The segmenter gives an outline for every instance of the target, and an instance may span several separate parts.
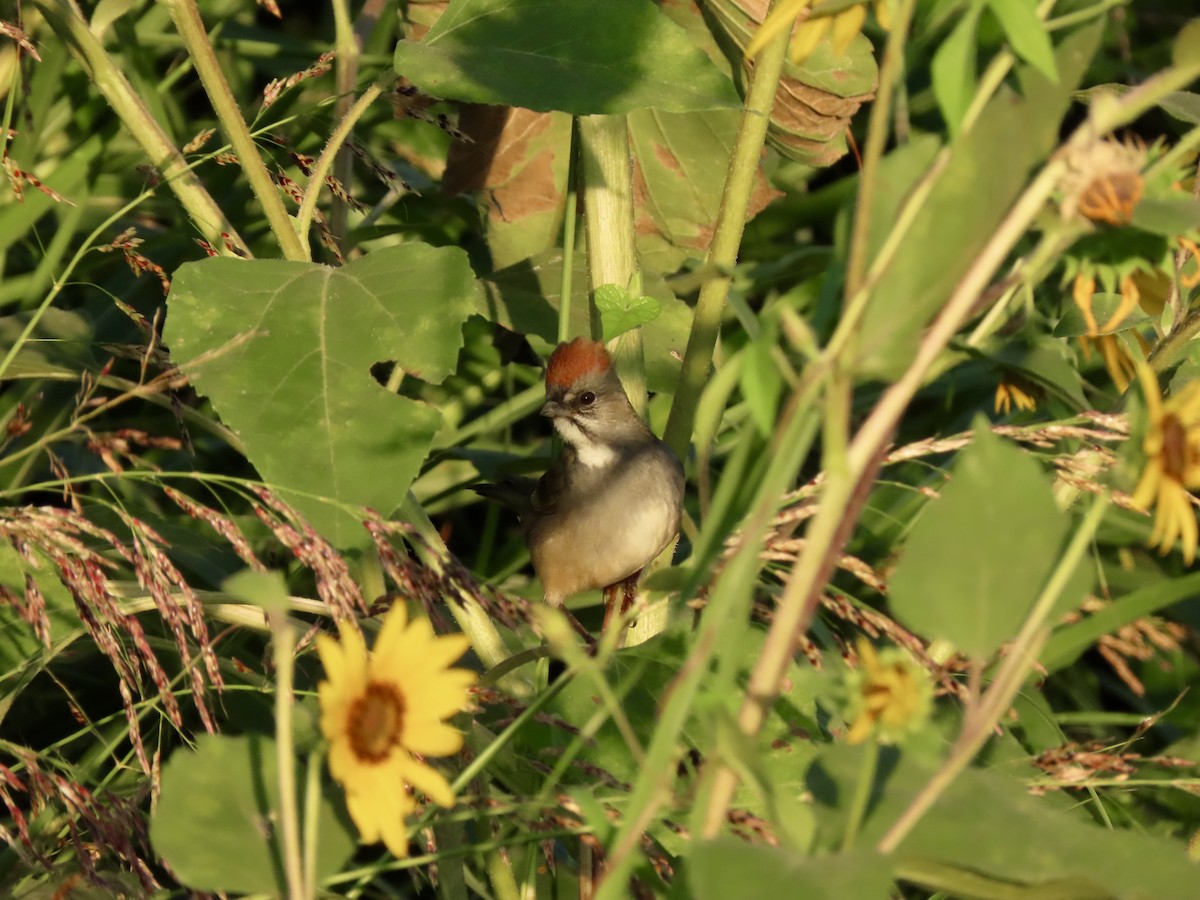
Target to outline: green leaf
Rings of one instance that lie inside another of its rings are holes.
[[[975,93],[976,75],[976,31],[983,6],[974,3],[935,52],[931,65],[931,72],[933,91],[939,107],[952,135],[957,134],[961,123]]]
[[[1185,69],[1196,68],[1200,67],[1200,19],[1193,19],[1181,29],[1173,44],[1171,56],[1173,65]]]
[[[976,437],[955,463],[952,475],[937,501],[932,501],[916,523],[891,584],[891,607],[903,622],[927,638],[945,638],[973,659],[985,660],[1014,635],[1056,563],[1069,522],[1056,507],[1046,474],[1028,454],[992,435],[985,423],[977,423]]]
[[[1120,294],[1096,292],[1092,299],[1092,308],[1100,334],[1118,333],[1142,327],[1152,320],[1150,316],[1137,307],[1112,330],[1106,332],[1103,326],[1109,322],[1121,303]],[[1069,301],[1064,307],[1062,316],[1052,332],[1057,337],[1076,337],[1088,334],[1088,327],[1082,312],[1075,303]]]
[[[289,592],[282,576],[277,572],[261,572],[250,569],[245,569],[222,582],[222,590],[239,599],[259,607],[269,612],[284,612],[288,608]]]
[[[1064,357],[1062,342],[1045,339],[1029,346],[1016,342],[1011,343],[996,355],[996,361],[1006,367],[1016,370],[1078,410],[1090,408],[1082,389],[1082,379],[1077,369]]]
[[[1200,227],[1200,200],[1190,197],[1152,197],[1141,200],[1133,210],[1132,224],[1146,231],[1168,237],[1189,233]]]
[[[1062,117],[1070,104],[1072,93],[1097,48],[1104,23],[1097,23],[1080,29],[1063,41],[1056,54],[1061,83],[1052,83],[1027,66],[1019,70],[1022,97],[1005,88],[999,91],[970,132],[951,145],[949,158],[878,281],[879,286],[867,306],[860,331],[858,367],[860,376],[885,380],[897,378],[910,362],[923,328],[950,295],[989,240],[1026,183],[1031,169],[1055,147]]]
[[[802,897],[806,900],[873,900],[885,900],[891,895],[893,878],[891,864],[887,859],[873,852],[861,851],[816,858],[727,837],[696,844],[687,855],[686,869],[692,896],[699,900],[726,900],[738,897]]]
[[[996,772],[969,768],[956,778],[890,857],[897,876],[956,897],[1030,897],[1111,900],[1192,900],[1196,895],[1196,867],[1188,862],[1183,844],[1131,829],[1105,829],[1088,820],[1087,814],[1056,809],[1055,798],[1030,796],[1024,781]],[[916,761],[911,754],[884,755],[879,778],[858,845],[873,846],[935,773],[936,761]],[[827,845],[836,845],[845,827],[848,803],[860,773],[858,748],[837,744],[826,749],[808,773]]]
[[[454,0],[421,42],[400,41],[395,54],[395,69],[430,94],[447,99],[522,107],[538,111],[561,110],[575,115],[620,114],[644,107],[679,112],[741,105],[730,81],[688,39],[685,31],[663,14],[650,0],[607,0],[601,4],[540,0]]]
[[[194,890],[287,895],[279,830],[279,790],[275,744],[259,734],[239,737],[201,734],[194,750],[178,749],[163,766],[161,796],[151,819],[150,836],[153,845],[183,883]],[[355,840],[328,797],[323,797],[319,809],[316,873],[319,880],[338,872],[354,850]],[[298,766],[297,782],[304,784],[304,767]]]
[[[337,547],[363,546],[368,537],[353,514],[334,505],[370,506],[387,515],[401,503],[441,422],[439,412],[423,403],[387,392],[370,373],[374,364],[394,360],[408,376],[440,383],[455,368],[465,319],[479,309],[479,292],[464,251],[412,243],[376,251],[339,269],[296,262],[215,258],[182,266],[173,281],[164,336],[175,361],[244,443],[247,457],[269,485],[292,492],[285,496]]]
[[[738,110],[714,110],[677,114],[641,109],[628,115],[630,144],[635,163],[636,231],[638,251],[644,267],[666,272],[677,270],[688,257],[703,258],[710,246],[720,208],[729,162],[741,120]],[[770,186],[760,166],[757,170],[747,218],[752,218],[779,194]]]
[[[988,0],[988,6],[1000,21],[1009,43],[1016,55],[1034,67],[1051,81],[1058,81],[1053,48],[1045,25],[1038,19],[1036,0]]]
[[[1192,92],[1179,91],[1170,93],[1158,104],[1165,112],[1182,121],[1192,124],[1200,124],[1200,94]]]
[[[783,386],[783,379],[773,355],[775,334],[765,334],[744,349],[740,381],[741,392],[754,422],[763,436],[773,435],[778,423],[778,404]]]
[[[610,341],[620,335],[654,321],[660,315],[662,307],[660,301],[648,296],[633,297],[629,291],[616,284],[601,285],[596,289],[594,299],[600,315],[604,341]]]

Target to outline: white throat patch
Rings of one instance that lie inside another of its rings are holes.
[[[554,421],[554,425],[564,440],[575,449],[578,461],[585,466],[591,468],[603,468],[616,462],[617,454],[611,447],[591,439],[584,434],[569,418],[557,417]]]

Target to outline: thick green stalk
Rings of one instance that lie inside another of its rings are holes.
[[[788,34],[786,28],[758,56],[752,75],[730,163],[712,243],[706,261],[706,268],[717,274],[705,282],[700,291],[687,346],[664,436],[666,443],[682,458],[686,458],[692,435],[696,412],[712,361],[721,319],[731,284],[729,273],[735,265],[785,56]]]
[[[80,63],[120,120],[174,193],[202,236],[218,254],[235,255],[226,246],[224,234],[242,256],[251,256],[246,244],[193,172],[180,152],[147,108],[117,65],[90,30],[79,9],[71,0],[33,0],[36,6],[54,31]]]
[[[310,257],[307,245],[302,243],[284,206],[282,197],[271,178],[224,75],[194,0],[171,0],[168,4],[173,19],[186,47],[227,139],[237,155],[241,166],[285,257],[290,260],[307,261]]]
[[[635,242],[632,167],[626,117],[597,115],[577,119],[579,142],[579,166],[583,184],[585,227],[590,287],[593,294],[599,286],[615,284],[639,296],[641,288]],[[641,416],[645,414],[647,398],[641,329],[635,329],[616,338],[609,346],[630,402]],[[598,310],[592,302],[590,309],[592,338],[603,338]]]

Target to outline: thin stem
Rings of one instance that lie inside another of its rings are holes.
[[[237,255],[225,245],[224,233],[241,255],[251,256],[246,244],[207,191],[177,148],[147,108],[119,68],[90,29],[76,5],[68,0],[33,0],[50,26],[81,64],[102,95],[178,199],[202,236],[218,254]]]
[[[680,458],[686,458],[694,427],[696,413],[714,355],[722,312],[726,304],[731,283],[729,273],[736,263],[754,184],[783,67],[790,29],[784,29],[763,50],[755,62],[725,184],[713,238],[705,264],[707,269],[717,274],[704,282],[700,290],[683,362],[675,390],[664,439]]]
[[[320,773],[323,762],[323,754],[320,750],[309,753],[306,775],[304,825],[304,897],[309,900],[316,897],[317,889],[316,868],[318,856],[319,816],[321,793]]]
[[[361,95],[348,112],[339,122],[314,165],[295,220],[294,230],[305,247],[308,247],[308,237],[317,202],[326,176],[331,170],[338,153],[358,121],[370,106],[395,79],[395,74],[389,71],[381,76]]]
[[[845,296],[850,297],[861,288],[867,266],[867,256],[871,222],[871,214],[874,204],[879,166],[888,137],[893,96],[903,81],[904,67],[904,47],[916,0],[906,0],[900,4],[890,31],[879,78],[879,89],[871,109],[858,189],[846,275]]]
[[[859,776],[851,802],[849,816],[841,847],[843,853],[848,852],[854,845],[866,813],[875,780],[880,752],[880,744],[872,737],[864,748],[864,756]]]
[[[308,246],[300,241],[287,213],[281,196],[270,176],[223,73],[194,0],[171,0],[168,4],[173,19],[186,47],[227,139],[237,155],[241,166],[285,257],[290,260],[308,261]]]
[[[294,631],[281,614],[270,613],[274,662],[277,676],[275,695],[276,743],[280,810],[280,828],[289,898],[300,900],[305,896],[298,813],[292,719],[295,639]]]

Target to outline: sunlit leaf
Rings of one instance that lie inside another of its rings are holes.
[[[394,57],[397,71],[431,94],[448,99],[522,107],[538,111],[560,110],[577,115],[626,113],[639,107],[678,112],[740,105],[732,85],[700,50],[691,45],[685,32],[648,0],[608,0],[601,4],[570,3],[559,0],[454,0],[421,42],[400,41]]]
[[[182,266],[174,279],[164,335],[173,357],[230,428],[244,441],[246,454],[267,483],[288,491],[286,498],[337,546],[356,546],[368,538],[351,514],[335,504],[368,505],[387,515],[400,505],[441,422],[437,410],[413,399],[390,393],[372,376],[372,366],[394,360],[410,377],[438,383],[453,370],[462,341],[462,324],[478,307],[478,287],[462,250],[410,243],[374,252],[339,269],[296,262],[216,258]]]

